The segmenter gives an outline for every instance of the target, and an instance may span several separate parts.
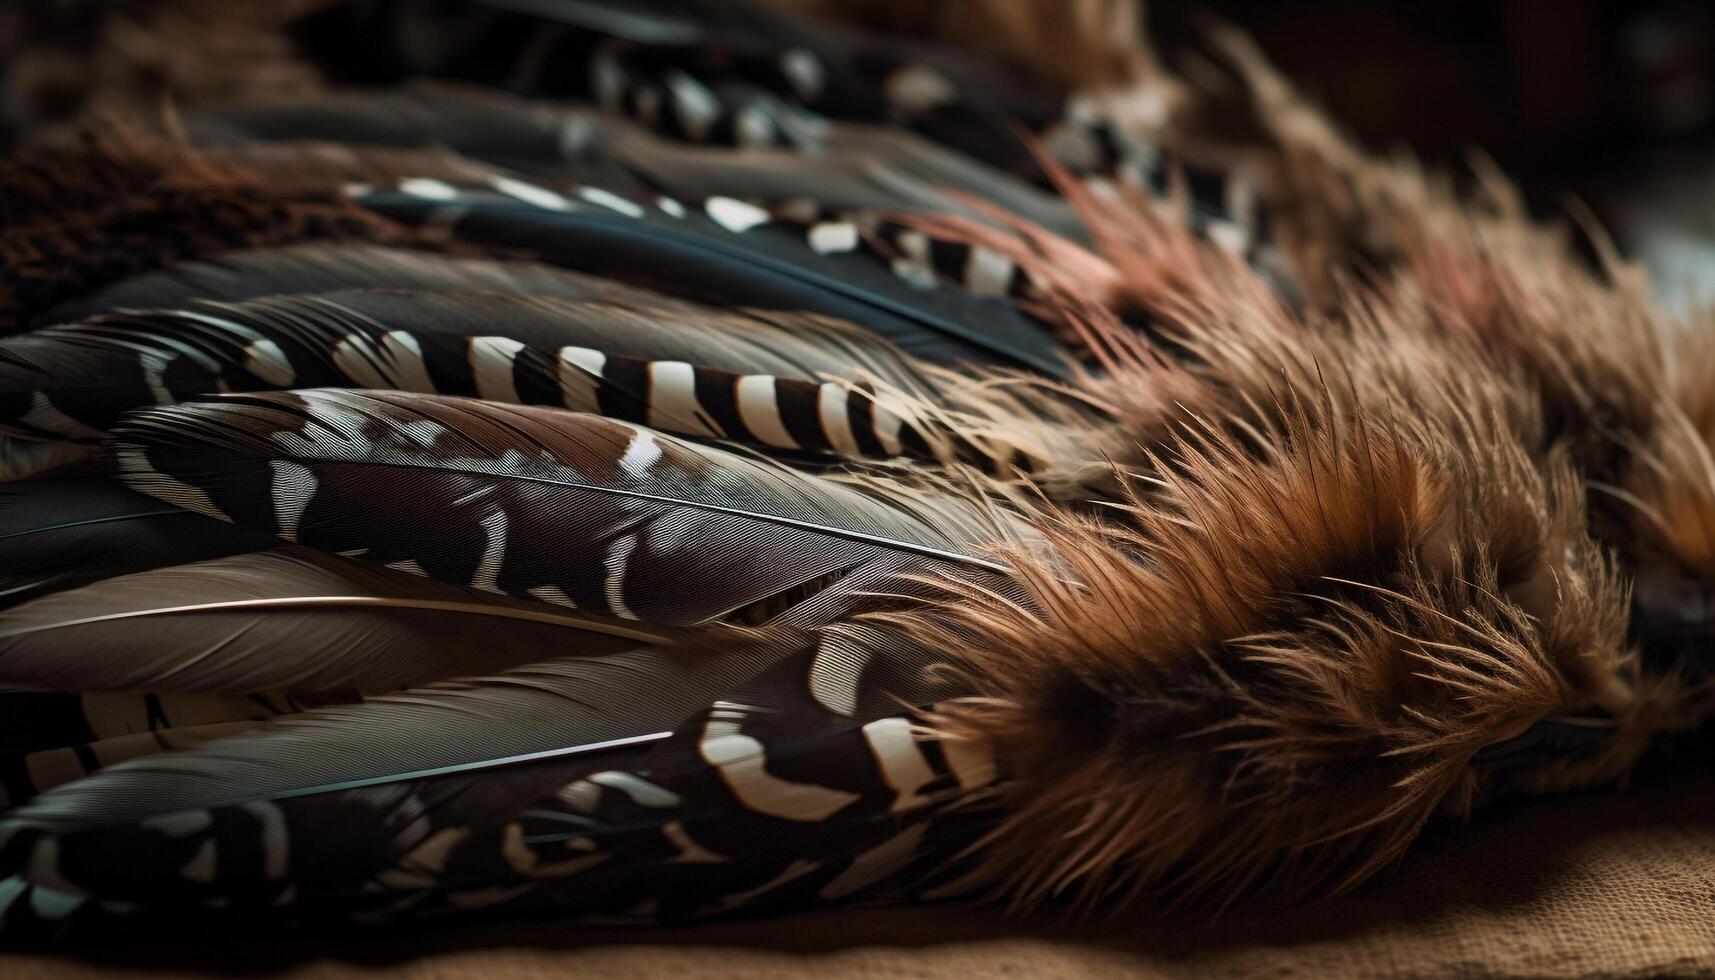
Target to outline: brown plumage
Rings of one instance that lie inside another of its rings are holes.
[[[430,71],[572,102],[431,87],[327,93],[286,81],[206,115],[209,85],[187,85],[183,124],[43,142],[1,170],[1,432],[19,470],[102,445],[100,464],[61,483],[8,486],[0,542],[15,581],[0,591],[0,688],[0,786],[18,806],[0,819],[0,926],[25,933],[123,916],[365,921],[489,905],[654,920],[826,902],[990,894],[1021,910],[1062,903],[1079,916],[1327,895],[1361,884],[1399,859],[1425,825],[1503,795],[1616,783],[1657,735],[1695,726],[1712,703],[1699,664],[1657,633],[1661,621],[1700,642],[1715,565],[1715,345],[1706,326],[1679,339],[1619,258],[1587,270],[1494,180],[1476,201],[1355,149],[1240,40],[1223,41],[1247,86],[1256,132],[1236,146],[1200,134],[1190,90],[1166,78],[1131,31],[1132,3],[811,6],[966,47],[898,62],[876,38],[667,0],[616,20],[572,4],[563,23],[485,3],[443,22],[409,1],[371,0],[342,12],[385,27],[403,65],[351,65],[305,41],[331,73]],[[952,65],[975,52],[1035,74],[1019,99],[956,90]],[[1178,166],[1221,161],[1218,194]],[[305,699],[348,684],[364,693],[332,707]],[[120,630],[146,658],[107,663]]]
[[[1563,453],[1540,475],[1492,405],[1443,403],[1437,418],[1359,404],[1334,365],[1325,388],[1280,386],[1282,403],[1261,433],[1237,420],[1187,418],[1150,458],[1152,477],[1133,483],[1129,508],[1112,520],[1061,517],[1050,522],[1055,562],[1018,561],[1033,601],[1023,606],[956,589],[938,613],[897,621],[956,651],[979,696],[945,707],[930,728],[952,737],[992,740],[1017,773],[1004,821],[981,845],[988,877],[1020,905],[1069,892],[1083,909],[1120,912],[1158,898],[1220,904],[1263,889],[1299,896],[1352,886],[1392,862],[1436,810],[1465,813],[1477,795],[1503,787],[1539,790],[1604,782],[1624,771],[1673,704],[1644,680],[1625,635],[1626,589],[1613,565],[1584,534],[1578,479]],[[1595,757],[1571,757],[1525,775],[1485,772],[1473,756],[1546,718],[1594,711],[1611,719],[1613,740]]]
[[[315,187],[270,188],[259,176],[176,143],[140,132],[123,131],[86,139],[78,146],[23,154],[5,164],[0,187],[0,334],[18,331],[56,304],[121,279],[186,260],[241,248],[326,240],[410,243],[422,238],[362,209],[325,182]]]

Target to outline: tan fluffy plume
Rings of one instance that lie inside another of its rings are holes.
[[[1014,555],[1033,602],[1027,607],[955,587],[936,615],[897,617],[899,626],[959,655],[960,670],[980,695],[948,705],[928,723],[936,736],[992,743],[1014,775],[1002,824],[976,848],[991,880],[1020,906],[1069,895],[1080,909],[1121,913],[1143,902],[1221,903],[1259,890],[1298,895],[1348,888],[1392,862],[1438,809],[1463,813],[1480,793],[1503,788],[1556,789],[1616,778],[1637,755],[1650,728],[1635,656],[1625,643],[1625,586],[1582,531],[1577,481],[1564,459],[1546,479],[1508,442],[1492,410],[1449,408],[1445,426],[1356,407],[1332,382],[1308,401],[1294,394],[1266,444],[1246,444],[1219,425],[1191,417],[1153,454],[1155,478],[1133,492],[1122,520],[1057,515],[1046,523],[1055,561]],[[1475,763],[1480,751],[1519,735],[1541,719],[1591,712],[1614,730],[1598,754],[1566,757],[1518,778]]]

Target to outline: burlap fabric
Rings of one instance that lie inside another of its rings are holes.
[[[1233,913],[1214,925],[1161,924],[1109,935],[1010,922],[991,914],[956,909],[870,910],[656,931],[588,932],[545,924],[441,930],[334,944],[139,946],[63,955],[0,954],[0,976],[9,980],[224,976],[232,973],[323,980],[386,976],[415,980],[541,980],[586,977],[690,980],[811,976],[833,980],[868,978],[1347,977],[1646,977],[1715,975],[1715,786],[1704,760],[1654,766],[1627,790],[1515,804],[1487,813],[1473,826],[1434,834],[1391,878],[1347,899],[1318,906]]]

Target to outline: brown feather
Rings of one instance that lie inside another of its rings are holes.
[[[1391,863],[1437,809],[1463,811],[1486,785],[1472,757],[1549,716],[1601,709],[1623,733],[1593,758],[1571,758],[1513,783],[1530,790],[1614,779],[1636,755],[1653,720],[1641,711],[1634,656],[1624,643],[1625,589],[1588,538],[1559,539],[1582,519],[1575,478],[1564,463],[1546,480],[1497,434],[1501,423],[1471,410],[1457,425],[1439,427],[1387,412],[1355,413],[1346,393],[1329,385],[1315,402],[1291,400],[1268,446],[1248,445],[1195,417],[1156,456],[1159,487],[1133,490],[1125,524],[1056,515],[1049,523],[1054,561],[1012,555],[1035,605],[1006,605],[954,585],[938,610],[892,617],[899,627],[958,655],[977,697],[949,704],[928,724],[938,736],[991,743],[1013,776],[1001,825],[978,846],[989,878],[1022,906],[1070,893],[1082,908],[1124,912],[1146,901],[1225,902],[1261,890],[1305,895],[1353,885]],[[1570,549],[1566,562],[1513,567],[1517,557]]]

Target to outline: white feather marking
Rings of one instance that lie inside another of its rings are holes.
[[[492,336],[478,336],[469,339],[469,353],[475,385],[479,395],[486,399],[516,404],[521,401],[514,380],[514,369],[518,352],[524,349],[525,345],[511,338]]]
[[[885,80],[886,98],[890,110],[897,116],[910,118],[957,99],[957,89],[945,76],[927,65],[916,63],[894,69]]]
[[[695,435],[719,438],[727,435],[718,429],[696,397],[696,374],[694,366],[685,361],[652,361],[647,366],[648,379],[647,422],[652,427]]]
[[[649,471],[662,457],[663,451],[652,432],[640,427],[632,427],[634,436],[619,461],[621,470],[635,479],[644,480],[649,479]]]
[[[302,517],[318,486],[314,472],[306,466],[290,460],[275,459],[269,461],[272,472],[271,497],[275,512],[276,534],[291,542],[297,542]]]
[[[126,484],[133,488],[179,507],[223,520],[231,520],[202,490],[159,472],[154,469],[143,449],[129,446],[119,446],[113,455],[119,473]]]
[[[828,710],[842,716],[850,717],[855,713],[860,677],[870,656],[863,647],[843,643],[837,634],[825,633],[818,639],[816,651],[808,671],[807,687],[814,700]]]
[[[988,785],[996,779],[997,772],[992,751],[982,743],[965,739],[944,739],[939,742],[942,754],[959,785],[963,788],[972,789]]]
[[[964,270],[965,288],[969,293],[979,296],[1003,297],[1007,295],[1011,284],[1014,264],[1010,258],[992,249],[978,245],[970,247]]]
[[[365,334],[351,334],[336,344],[331,354],[334,366],[356,384],[362,387],[432,393],[436,390],[428,374],[421,347],[415,337],[402,331],[389,331],[381,336],[378,344]]]
[[[1249,233],[1242,225],[1220,218],[1212,218],[1207,222],[1206,233],[1211,241],[1228,254],[1239,257],[1243,256],[1249,244]]]
[[[403,181],[399,186],[400,190],[411,196],[433,200],[454,200],[460,195],[457,188],[445,182],[431,178],[414,178]]]
[[[844,455],[854,456],[859,454],[859,448],[852,430],[848,410],[849,392],[843,384],[825,383],[819,386],[817,399],[818,417],[825,436],[835,451]]]
[[[921,808],[929,801],[918,794],[920,790],[936,778],[919,746],[910,720],[900,717],[877,719],[860,729],[883,777],[896,794],[891,811],[904,812]]]
[[[793,88],[795,94],[802,102],[813,103],[819,99],[825,86],[825,70],[819,58],[812,52],[803,48],[791,48],[782,53],[779,60],[779,67],[782,74]]]
[[[484,550],[470,582],[472,588],[499,593],[498,576],[505,557],[508,522],[505,510],[495,509],[482,518],[481,523],[485,536]]]
[[[408,420],[392,420],[392,427],[399,435],[425,449],[432,449],[441,438],[449,433],[448,429],[439,423],[428,419],[410,419]]]
[[[929,265],[906,258],[895,258],[890,264],[891,271],[901,280],[918,289],[935,289],[939,284],[933,268]]]
[[[687,212],[684,206],[675,199],[661,195],[656,202],[657,206],[665,213],[674,218],[684,218]]]
[[[560,586],[546,585],[526,589],[527,594],[542,601],[569,608],[577,608],[576,604],[565,592]]]
[[[541,208],[556,211],[565,211],[571,209],[571,202],[561,194],[546,188],[505,176],[496,176],[491,179],[491,186],[498,192]]]
[[[560,349],[558,356],[560,364],[558,379],[564,406],[574,411],[595,413],[599,411],[598,392],[606,357],[601,351],[584,347],[568,346]]]
[[[800,448],[786,427],[780,413],[775,378],[769,375],[745,375],[738,378],[736,383],[735,400],[738,414],[742,423],[752,436],[764,444],[772,447],[793,449]]]
[[[808,231],[807,240],[812,249],[819,254],[829,254],[849,252],[855,249],[859,242],[859,232],[855,223],[842,221],[825,221],[814,224]]]
[[[283,387],[291,387],[295,381],[295,371],[281,348],[274,341],[264,338],[249,342],[243,349],[243,370],[266,383]]]
[[[882,391],[873,394],[873,417],[875,434],[885,453],[890,456],[898,456],[903,448],[900,436],[905,416],[911,413],[905,402],[892,392]]]
[[[587,776],[588,781],[597,785],[621,791],[640,805],[658,808],[677,806],[682,802],[682,798],[676,794],[628,772],[618,771],[604,771]]]
[[[734,127],[737,145],[742,148],[763,147],[771,145],[775,140],[775,128],[771,115],[758,104],[749,104],[740,109],[735,120]]]
[[[709,217],[731,232],[742,233],[771,220],[769,212],[750,203],[733,198],[718,195],[707,198],[704,204],[704,208]]]
[[[765,746],[755,738],[739,733],[737,723],[710,717],[699,745],[699,752],[704,761],[718,769],[731,792],[748,808],[763,815],[803,822],[822,821],[861,798],[856,794],[821,786],[784,780],[768,772],[765,763]]]
[[[912,229],[908,229],[898,233],[895,240],[897,244],[912,261],[928,267],[931,263],[931,246],[928,236],[923,232]]]
[[[586,780],[580,779],[564,786],[555,793],[555,797],[568,808],[578,814],[588,814],[593,812],[600,799],[600,789]]]
[[[603,189],[595,187],[580,187],[577,191],[579,197],[589,203],[635,218],[642,218],[645,214],[644,209],[632,201]]]
[[[700,142],[705,140],[712,126],[719,118],[721,107],[717,97],[702,83],[679,69],[671,69],[664,74],[663,79],[671,93],[680,122],[691,140]]]
[[[613,540],[602,560],[605,572],[604,594],[610,613],[621,618],[634,620],[638,618],[628,607],[624,598],[624,581],[628,560],[637,543],[636,535],[627,535]]]
[[[895,275],[916,287],[926,289],[934,288],[939,284],[931,259],[931,246],[928,238],[924,233],[914,230],[907,230],[898,234],[894,241],[905,254],[892,260],[891,268]]]
[[[159,405],[174,405],[178,399],[166,386],[162,370],[172,362],[169,356],[145,355],[140,358],[139,366],[154,404]]]

